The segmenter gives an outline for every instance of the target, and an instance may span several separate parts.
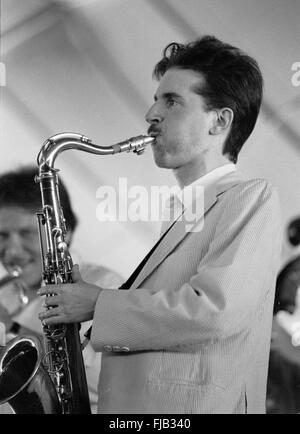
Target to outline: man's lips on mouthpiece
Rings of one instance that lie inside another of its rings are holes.
[[[161,133],[161,131],[157,129],[153,126],[150,126],[148,129],[148,135],[155,137]]]
[[[161,132],[152,130],[151,129],[148,133],[150,136],[155,138],[155,141],[151,144],[155,145],[157,143],[156,139],[161,135]]]

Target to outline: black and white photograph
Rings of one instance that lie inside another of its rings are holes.
[[[152,432],[170,430],[191,431],[194,414],[300,414],[300,0],[0,0],[0,414],[65,414],[110,415],[103,421],[103,428]]]

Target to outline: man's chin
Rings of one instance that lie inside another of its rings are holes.
[[[157,151],[153,150],[153,156],[155,164],[160,168],[166,168],[168,167],[167,164],[164,154]]]
[[[159,168],[170,169],[172,169],[173,168],[171,164],[166,159],[158,157],[156,159],[154,156],[154,160],[156,164]]]

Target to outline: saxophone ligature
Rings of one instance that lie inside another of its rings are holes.
[[[15,413],[90,414],[90,407],[88,391],[79,332],[80,324],[43,325],[43,344],[34,336],[20,336],[11,341],[1,350],[0,359],[0,404],[8,402]],[[108,147],[98,146],[85,136],[74,133],[61,133],[51,137],[44,142],[37,159],[39,172],[34,181],[40,184],[42,203],[42,210],[37,213],[42,265],[43,271],[42,280],[45,285],[72,283],[72,272],[73,264],[66,240],[67,227],[60,202],[59,191],[58,169],[54,168],[55,160],[60,153],[72,149],[100,155],[110,155],[123,152],[133,152],[140,155],[147,145],[156,141],[153,137],[142,135],[135,137]]]

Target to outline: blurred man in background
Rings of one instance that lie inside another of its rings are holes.
[[[267,396],[267,412],[271,414],[291,414],[300,413],[300,218],[296,218],[289,223],[286,233],[288,242],[293,250],[291,259],[284,265],[277,278],[275,296],[271,348],[269,366]]]
[[[27,167],[19,170],[6,173],[0,176],[0,262],[3,268],[2,272],[12,276],[16,273],[20,273],[20,277],[13,280],[0,288],[0,323],[5,324],[7,341],[17,335],[28,334],[42,336],[42,327],[37,315],[42,306],[42,300],[37,295],[37,289],[41,286],[42,269],[36,212],[41,210],[41,197],[39,184],[34,183],[34,178],[37,173],[37,168]],[[101,361],[101,353],[94,352],[91,345],[87,345],[83,352],[92,411],[94,414],[97,409],[97,387]],[[90,283],[94,283],[112,288],[118,287],[123,280],[119,275],[102,266],[91,264],[81,263],[80,271]],[[71,244],[73,234],[77,225],[77,219],[73,211],[68,193],[61,179],[59,184],[61,201],[67,228],[67,243]],[[80,331],[82,338],[90,323],[83,323]]]

